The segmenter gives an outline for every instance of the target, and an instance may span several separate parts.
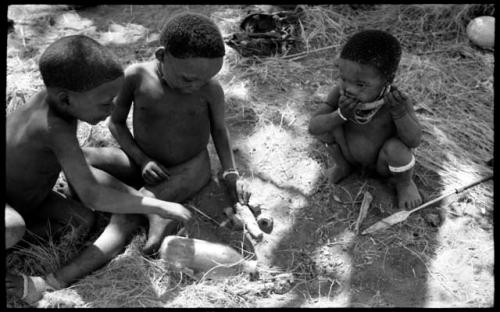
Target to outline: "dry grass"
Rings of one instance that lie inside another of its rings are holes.
[[[328,165],[323,150],[306,132],[308,116],[334,83],[333,60],[349,36],[362,29],[375,28],[389,31],[399,39],[403,46],[403,56],[395,84],[415,101],[415,110],[424,129],[423,144],[416,150],[417,162],[416,173],[418,185],[433,197],[493,171],[484,163],[493,157],[493,56],[470,46],[464,32],[467,23],[473,16],[494,13],[494,5],[458,5],[383,5],[360,9],[347,5],[305,6],[300,22],[302,31],[300,49],[305,52],[296,56],[278,55],[267,58],[242,58],[228,47],[224,68],[218,76],[226,91],[228,104],[227,117],[229,126],[245,124],[253,127],[246,143],[248,149],[257,148],[249,163],[260,172],[272,172],[274,180],[288,187],[305,195],[301,198],[313,209],[330,213],[328,209],[336,204],[332,194],[351,207],[339,222],[348,230],[354,226],[362,190],[372,190],[374,186],[363,182],[342,189],[319,184],[315,186],[300,183],[322,174],[319,165]],[[289,273],[295,277],[293,285],[311,299],[317,290],[311,286],[322,278],[301,250],[292,250],[293,264],[277,273],[266,267],[261,280],[249,282],[245,276],[219,281],[194,281],[184,275],[167,271],[159,260],[148,260],[139,253],[144,237],[142,233],[133,240],[124,253],[99,270],[65,290],[47,295],[43,304],[48,307],[71,305],[85,307],[254,307],[277,292],[276,274]],[[420,213],[372,238],[380,246],[389,249],[395,246],[403,248],[423,262],[430,277],[429,284],[445,290],[461,306],[487,306],[492,304],[492,279],[488,273],[493,262],[493,250],[479,242],[492,242],[492,233],[478,228],[479,223],[492,228],[493,186],[491,181],[468,191],[457,200],[464,208],[457,214],[474,216],[474,222],[462,227],[453,227],[454,222],[446,223],[440,231],[430,229]],[[6,110],[7,115],[21,105],[42,86],[36,63],[40,50],[34,50],[26,40],[12,40],[8,46]],[[75,253],[75,238],[70,237],[57,245],[50,243],[15,251],[7,260],[7,267],[29,274],[42,274],[53,270],[70,259]],[[244,11],[228,5],[212,12],[212,17],[225,34],[235,31]],[[144,39],[145,43],[119,49],[126,63],[142,60],[153,54],[154,46]],[[472,270],[482,270],[478,278],[466,285],[457,274],[467,261],[476,263]],[[369,238],[357,238],[349,242],[367,253],[376,252]],[[323,221],[314,235],[327,235],[333,223]],[[293,169],[311,165],[307,179],[299,180],[300,172]],[[474,246],[479,249],[452,263],[447,260],[463,255],[462,251]],[[96,131],[88,144],[95,144],[106,135]],[[133,17],[135,11],[131,8],[123,13]],[[330,280],[330,291],[335,283],[344,283],[340,280]],[[70,303],[61,303],[66,296],[73,298]],[[380,210],[389,204],[376,202]],[[23,58],[28,53],[34,53],[33,58]],[[363,262],[362,267],[369,268],[369,262]],[[140,56],[133,50],[140,46]],[[485,259],[473,258],[483,254]],[[154,26],[144,23],[145,28]]]

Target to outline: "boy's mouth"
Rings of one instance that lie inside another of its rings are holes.
[[[377,112],[384,103],[384,99],[379,99],[379,100],[372,102],[364,103],[360,103],[355,111],[355,116],[357,120],[362,121],[369,121]]]
[[[371,114],[375,112],[376,108],[372,109],[364,110],[357,109],[355,112],[356,116],[363,117],[361,118],[366,118],[371,115]]]

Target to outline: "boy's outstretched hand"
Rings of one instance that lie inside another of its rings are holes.
[[[228,175],[223,179],[226,186],[229,194],[233,202],[238,202],[241,204],[247,205],[251,194],[248,189],[248,184],[244,181],[240,179],[238,175],[230,174],[232,175]]]
[[[169,202],[167,206],[162,209],[161,213],[157,214],[161,217],[166,219],[170,219],[172,218],[180,221],[186,224],[187,223],[192,220],[192,213],[186,208],[182,205],[177,203],[171,202]]]
[[[394,86],[391,86],[391,92],[390,92],[384,97],[384,101],[390,108],[391,115],[396,119],[402,117],[407,111],[408,102],[408,98]]]
[[[143,178],[146,184],[151,185],[155,185],[163,181],[164,180],[169,178],[168,170],[165,167],[153,160],[149,160],[142,166],[141,171],[142,178]]]

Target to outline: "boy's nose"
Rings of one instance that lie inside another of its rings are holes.
[[[356,89],[352,88],[345,88],[344,91],[344,95],[348,97],[351,97],[352,98],[356,96]]]
[[[343,84],[344,94],[344,95],[348,97],[353,97],[357,94],[357,90],[355,86],[353,84],[345,83]]]

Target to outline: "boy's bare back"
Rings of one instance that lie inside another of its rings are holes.
[[[53,120],[59,118],[50,113],[50,109],[45,100],[47,92],[41,91],[31,99],[28,103],[11,114],[6,122],[6,199],[22,213],[27,212],[33,207],[37,207],[45,198],[57,180],[61,167],[51,147],[53,138],[49,135],[49,127],[53,126],[49,116]],[[76,136],[76,120],[75,122],[74,132]]]

